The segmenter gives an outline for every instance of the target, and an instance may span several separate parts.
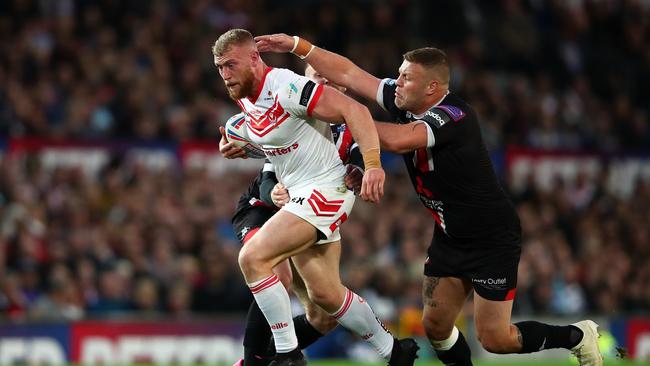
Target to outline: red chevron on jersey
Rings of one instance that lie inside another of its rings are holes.
[[[250,118],[248,122],[249,130],[259,137],[262,137],[269,133],[272,129],[276,127],[286,120],[290,115],[284,109],[278,101],[277,96],[274,103],[263,115],[256,111],[245,111]]]
[[[316,190],[314,190],[308,201],[316,215],[318,216],[333,217],[339,211],[343,204],[345,200],[327,200],[321,193]]]

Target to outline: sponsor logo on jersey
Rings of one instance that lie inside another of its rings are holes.
[[[447,105],[438,105],[436,108],[440,109],[446,112],[447,115],[449,116],[456,122],[465,117],[465,112],[459,108],[455,106]]]
[[[279,156],[287,154],[292,152],[299,148],[299,144],[297,143],[292,144],[292,145],[285,148],[265,149],[264,148],[264,153],[268,156]]]
[[[292,199],[291,197],[291,202],[296,203],[300,205],[302,205],[304,202],[305,197],[293,197]]]
[[[438,122],[438,127],[442,127],[447,121],[446,121],[437,113],[433,111],[429,110],[430,111],[425,112],[425,116],[428,116],[432,118],[436,121]]]
[[[312,93],[316,85],[313,81],[311,81],[311,80],[307,82],[303,88],[300,99],[299,104],[304,106],[307,107]]]

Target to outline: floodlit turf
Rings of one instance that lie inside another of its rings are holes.
[[[475,361],[474,366],[538,366],[542,365],[555,366],[578,366],[576,362],[564,361],[566,362],[550,361],[529,361],[531,362],[511,361]],[[345,360],[320,360],[318,361],[308,361],[308,366],[385,366],[387,363],[362,363]],[[640,362],[606,359],[604,363],[605,366],[650,366],[650,361]],[[436,361],[417,361],[414,366],[443,366],[442,364]],[[229,364],[227,365],[217,365],[220,366],[232,366]]]
[[[544,365],[553,366],[576,366],[576,363],[566,362],[540,361],[522,362],[518,361],[512,362],[485,361],[483,362],[478,361],[474,362],[474,366],[534,366]],[[357,363],[349,361],[343,361],[332,360],[328,361],[310,361],[307,365],[314,366],[381,366],[385,366],[385,363]],[[617,360],[605,360],[605,365],[610,366],[650,366],[650,362],[637,362]],[[425,361],[419,361],[414,365],[419,366],[441,366],[442,364],[438,362]]]

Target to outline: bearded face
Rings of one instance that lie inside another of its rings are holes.
[[[242,70],[236,81],[232,79],[228,81],[224,80],[228,93],[231,98],[236,101],[245,97],[253,95],[253,87],[254,75],[250,68],[246,68]]]

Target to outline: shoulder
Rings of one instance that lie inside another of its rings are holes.
[[[317,92],[322,86],[303,76],[293,73],[293,75],[286,74],[279,83],[277,91],[278,99],[282,102],[307,107]]]
[[[439,128],[450,122],[458,122],[468,117],[468,115],[473,115],[473,112],[470,107],[466,103],[456,96],[452,94],[450,94],[442,100],[440,104],[432,107],[426,112],[422,118],[424,120],[433,126]]]
[[[385,78],[381,80],[377,91],[376,98],[377,103],[384,109],[387,110],[394,106],[394,95],[396,87],[396,80],[389,78]]]

